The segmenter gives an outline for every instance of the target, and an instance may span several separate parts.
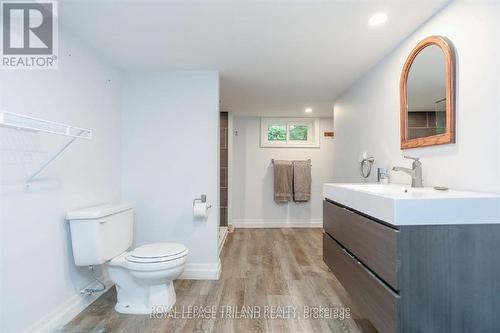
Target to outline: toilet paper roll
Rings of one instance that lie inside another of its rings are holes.
[[[205,203],[201,202],[195,202],[194,206],[193,207],[193,211],[194,217],[201,218],[206,218],[208,215],[208,208],[209,208],[206,202]]]

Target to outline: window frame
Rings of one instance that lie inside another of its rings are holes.
[[[265,117],[261,117],[261,133],[260,148],[320,148],[320,125],[319,118],[284,118],[280,117],[276,118]],[[272,141],[268,140],[268,125],[281,126],[286,125],[286,141]],[[290,140],[290,126],[308,126],[308,141],[300,140]]]

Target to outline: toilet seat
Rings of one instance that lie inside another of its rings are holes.
[[[128,254],[125,259],[129,262],[139,264],[144,264],[159,263],[166,262],[178,259],[186,256],[188,252],[187,247],[181,244],[175,243],[153,243],[141,246],[135,249]]]

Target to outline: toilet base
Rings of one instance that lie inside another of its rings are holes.
[[[183,270],[186,260],[185,256],[162,262],[139,263],[126,260],[127,252],[108,262],[107,269],[110,279],[115,282],[117,294],[117,302],[115,309],[118,313],[147,315],[170,312],[176,301],[176,295],[173,281],[179,277]]]
[[[115,310],[120,313],[127,314],[144,314],[165,313],[170,311],[176,301],[176,295],[172,281],[168,282],[160,285],[154,285],[148,286],[135,284],[137,285],[132,288],[130,286],[124,287],[116,286],[117,290],[117,303],[115,306]]]

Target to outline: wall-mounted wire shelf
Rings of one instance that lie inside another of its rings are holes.
[[[60,135],[78,138],[91,139],[92,137],[92,130],[81,128],[55,122],[45,120],[28,116],[2,111],[0,114],[0,126],[23,130],[39,132],[43,132]]]
[[[9,112],[1,111],[0,114],[0,126],[20,130],[34,132],[41,132],[64,136],[71,138],[66,144],[53,155],[40,167],[26,179],[26,184],[29,185],[46,167],[66,150],[75,140],[80,138],[89,140],[92,139],[92,130],[77,127],[32,117]]]

